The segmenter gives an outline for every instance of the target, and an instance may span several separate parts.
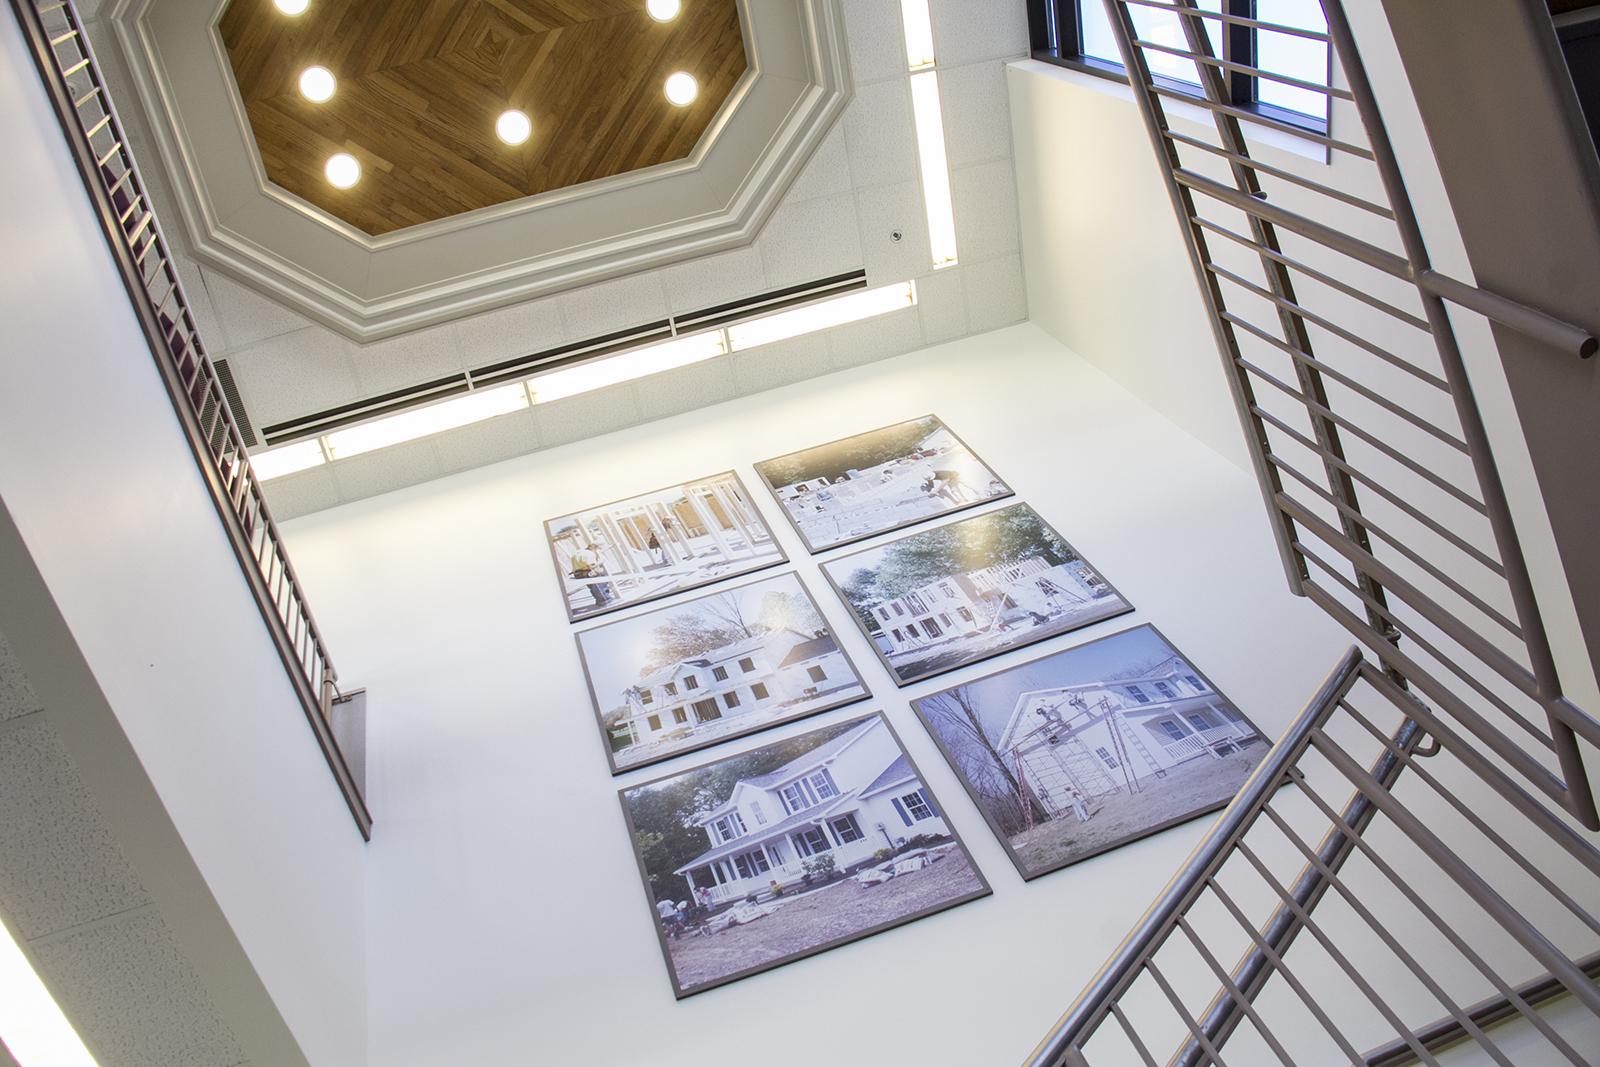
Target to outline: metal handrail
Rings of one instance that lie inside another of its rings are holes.
[[[1370,651],[1348,653],[1121,947],[1028,1060],[1029,1067],[1136,1062],[1148,1067],[1235,1063],[1435,1064],[1438,1049],[1470,1041],[1495,1064],[1513,1065],[1491,1028],[1517,1020],[1561,1062],[1593,1063],[1538,1006],[1562,996],[1600,1021],[1600,851],[1587,833],[1600,823],[1578,739],[1600,744],[1600,721],[1566,697],[1450,311],[1470,312],[1548,346],[1552,358],[1589,359],[1598,348],[1594,331],[1441,273],[1432,263],[1341,0],[1322,0],[1329,43],[1345,82],[1326,94],[1339,136],[1304,136],[1343,155],[1340,172],[1370,166],[1365,187],[1253,159],[1249,112],[1233,105],[1223,73],[1265,74],[1243,62],[1216,62],[1203,19],[1271,33],[1282,28],[1238,14],[1201,11],[1196,0],[1105,0],[1140,113],[1182,229],[1290,585],[1356,636]],[[1202,96],[1181,95],[1152,75],[1145,51],[1194,58]],[[1129,5],[1178,20],[1187,50],[1141,41]],[[1204,109],[1213,127],[1201,137],[1169,129],[1165,98]],[[1380,343],[1362,329],[1374,311],[1387,326]],[[1344,230],[1359,211],[1361,237]]]
[[[337,674],[258,480],[253,473],[238,426],[197,329],[176,268],[75,7],[69,0],[10,0],[158,368],[247,581],[325,757],[363,837],[370,837],[372,817],[333,733],[332,706],[338,691]]]

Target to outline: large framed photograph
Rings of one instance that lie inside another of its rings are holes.
[[[883,663],[901,686],[1132,611],[1130,604],[1028,505],[1016,504],[914,534],[822,565],[822,571],[850,607]]]
[[[1025,880],[1053,871],[1226,806],[1271,746],[1261,732],[1153,627],[1145,624],[912,701],[913,706]]]
[[[1011,489],[961,440],[935,416],[929,415],[757,463],[755,468],[812,554],[1013,494]]]
[[[730,471],[548,520],[544,527],[566,600],[569,621],[575,621],[670,595],[787,561],[738,476]]]
[[[656,930],[676,995],[679,999],[860,939],[989,894],[990,890],[882,712],[805,733],[619,792]]]
[[[871,694],[797,575],[784,573],[589,629],[576,635],[579,652],[614,774],[868,698]]]

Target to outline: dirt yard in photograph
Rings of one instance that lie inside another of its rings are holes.
[[[1141,780],[1141,792],[1130,795],[1124,791],[1095,799],[1091,818],[1083,823],[1070,813],[1011,837],[1011,843],[1028,874],[1041,873],[1069,863],[1091,852],[1142,835],[1148,828],[1231,799],[1265,753],[1268,746],[1260,742],[1216,760],[1206,757],[1193,759],[1168,772],[1164,779],[1148,777]]]
[[[716,933],[690,936],[667,942],[680,985],[686,990],[746,969],[778,961],[983,889],[961,849],[953,848],[933,865],[867,888],[848,878],[785,902],[773,914]]]

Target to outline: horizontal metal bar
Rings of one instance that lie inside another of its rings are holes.
[[[1331,39],[1326,33],[1227,13],[1181,7],[1158,0],[1124,0],[1124,2],[1144,7],[1165,10],[1185,15],[1191,15],[1254,28],[1265,31],[1301,37],[1312,40],[1326,42]]]
[[[1322,184],[1288,170],[1265,163],[1253,157],[1233,152],[1221,146],[1169,129],[1161,131],[1163,136],[1179,143],[1200,149],[1261,173],[1275,177],[1387,219],[1394,218],[1391,210],[1379,204]]]
[[[1600,346],[1600,339],[1589,329],[1569,323],[1541,311],[1495,293],[1472,286],[1430,269],[1420,273],[1417,280],[1419,285],[1425,289],[1527,336],[1585,359],[1592,357]]]
[[[1461,1041],[1466,1035],[1461,1025],[1454,1018],[1446,1017],[1419,1030],[1416,1035],[1430,1051],[1441,1051]],[[1491,997],[1466,1008],[1468,1015],[1478,1026],[1489,1027],[1521,1015],[1506,997]],[[1565,987],[1552,975],[1547,975],[1524,982],[1515,988],[1516,995],[1530,1005],[1535,1007],[1565,994]],[[1369,1051],[1362,1059],[1366,1067],[1405,1067],[1418,1062],[1410,1050],[1400,1043],[1391,1043]],[[1578,961],[1578,966],[1591,980],[1600,981],[1600,953],[1594,953]]]
[[[1360,158],[1371,159],[1373,154],[1369,149],[1327,136],[1294,124],[1273,118],[1239,106],[1219,103],[1208,98],[1165,86],[1152,81],[1144,87],[1149,91],[1167,98],[1244,121],[1266,126]]]
[[[1352,96],[1347,90],[1278,73],[1253,65],[1240,63],[1211,56],[1202,56],[1195,52],[1161,44],[1137,37],[1132,43],[1142,48],[1206,64],[1220,69],[1242,74],[1345,100],[1351,100]]]

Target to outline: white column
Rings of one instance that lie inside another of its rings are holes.
[[[732,489],[725,484],[711,483],[711,489],[732,521],[739,530],[753,555],[759,538],[756,530],[749,525],[743,513],[744,509],[737,500]]]
[[[725,560],[731,560],[733,554],[716,520],[709,513],[695,491],[691,489],[687,495],[691,507],[714,542]]]

